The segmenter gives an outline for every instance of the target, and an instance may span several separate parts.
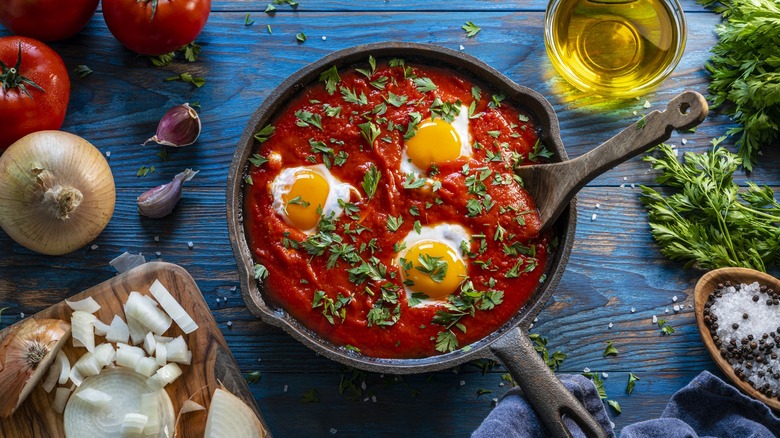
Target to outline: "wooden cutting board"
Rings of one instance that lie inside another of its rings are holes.
[[[132,290],[150,296],[149,288],[156,278],[166,287],[198,324],[200,328],[188,335],[183,335],[193,355],[192,365],[182,365],[183,375],[167,388],[177,414],[183,402],[195,394],[192,399],[208,408],[211,396],[220,383],[228,390],[242,399],[254,410],[267,432],[268,428],[259,412],[252,395],[197,285],[186,270],[177,265],[160,262],[150,262],[111,279],[69,298],[71,302],[91,296],[103,307],[95,314],[103,322],[110,323],[115,313],[124,318],[123,305]],[[39,384],[29,397],[9,419],[0,419],[0,437],[16,438],[23,437],[65,437],[62,416],[52,409],[55,390],[48,394]],[[177,437],[203,437],[207,415],[204,411],[185,415],[178,424]],[[36,314],[32,318],[41,319],[53,318],[70,321],[71,309],[63,301]],[[75,348],[69,339],[63,348],[72,364],[86,352],[86,348]],[[183,334],[175,322],[165,335],[176,337]],[[103,338],[97,337],[96,342],[103,342]]]

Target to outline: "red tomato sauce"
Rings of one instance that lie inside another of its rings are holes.
[[[382,63],[372,72],[366,64],[364,74],[354,69],[339,71],[339,80],[331,95],[322,81],[306,89],[273,119],[274,132],[261,135],[255,151],[263,163],[250,165],[245,187],[244,216],[246,233],[255,261],[268,269],[261,288],[267,303],[281,308],[325,340],[375,358],[415,358],[431,356],[464,347],[494,332],[521,309],[543,278],[548,256],[549,234],[539,234],[540,218],[531,197],[513,177],[512,166],[533,163],[539,154],[537,128],[530,114],[486,88],[476,94],[473,81],[450,70],[391,63]],[[310,141],[321,141],[333,148],[333,156],[344,150],[349,157],[338,165],[331,158],[330,174],[358,189],[360,196],[353,194],[351,200],[360,210],[351,216],[344,213],[334,220],[335,228],[331,235],[353,245],[361,260],[384,270],[382,275],[357,283],[348,271],[361,265],[340,258],[328,269],[329,248],[320,255],[313,255],[301,244],[310,237],[286,223],[273,207],[272,182],[282,169],[323,163],[324,154],[312,152]],[[437,312],[448,312],[444,302],[426,306],[410,306],[402,282],[394,246],[414,229],[415,220],[423,226],[444,223],[460,224],[473,235],[463,258],[472,290],[503,292],[496,305],[483,297],[466,310],[466,315],[444,325],[432,322]],[[440,182],[440,187],[403,188],[408,176],[400,171],[404,136],[415,112],[428,119],[436,98],[451,104],[458,100],[467,108],[473,105],[469,122],[473,155],[438,164],[438,173],[428,178]],[[362,184],[366,173],[373,164],[381,177],[375,195],[369,200]],[[385,308],[392,317],[385,325],[369,323],[372,307]],[[301,123],[295,113],[304,110],[320,116],[322,129]],[[371,146],[358,125],[370,120],[380,132]],[[404,220],[394,233],[388,229],[387,221],[390,216]],[[421,78],[429,78],[437,88],[432,91],[420,91]],[[407,98],[399,107],[387,101],[391,94]],[[323,301],[338,303],[341,297],[343,306],[329,313]],[[353,90],[358,102],[347,102],[341,89]],[[382,286],[397,292],[383,301]],[[477,203],[482,204],[481,212],[469,211]],[[354,230],[367,228],[358,234]]]

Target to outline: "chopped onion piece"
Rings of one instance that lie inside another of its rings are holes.
[[[147,385],[154,390],[158,390],[175,381],[182,373],[181,367],[174,363],[169,363],[161,368],[152,376],[147,381]]]
[[[147,262],[141,254],[132,254],[125,252],[109,262],[110,266],[114,267],[120,274],[128,271]]]
[[[225,390],[221,389],[217,389],[212,397],[208,416],[206,424],[204,438],[219,438],[227,436],[235,437],[256,438],[261,438],[265,436],[266,432],[253,410],[239,398]]]
[[[94,331],[94,323],[97,319],[95,316],[89,313],[81,311],[74,311],[71,318],[73,342],[74,347],[86,347],[89,352],[93,351],[95,346]]]
[[[156,355],[155,353],[157,364],[162,367],[168,362],[167,355],[167,343],[157,343],[156,348]]]
[[[98,363],[103,367],[107,366],[113,362],[114,362],[116,356],[116,352],[113,346],[109,343],[103,343],[95,347],[94,355]]]
[[[135,370],[139,360],[145,356],[144,350],[140,348],[121,343],[117,343],[118,349],[116,353],[116,363],[117,365]]]
[[[207,409],[205,407],[193,401],[188,399],[183,404],[180,410],[180,414],[184,414],[197,411],[203,411]]]
[[[106,340],[110,342],[118,342],[127,343],[130,335],[128,326],[122,318],[115,314],[108,331],[106,335]]]
[[[77,392],[75,396],[84,401],[90,405],[94,407],[98,407],[105,406],[108,402],[112,400],[111,396],[101,391],[97,390],[93,388],[85,388],[82,390]]]
[[[107,333],[110,327],[109,325],[104,323],[98,319],[97,319],[93,322],[94,330],[95,334],[99,336],[105,336]]]
[[[185,360],[187,351],[188,351],[187,345],[182,336],[179,336],[167,344],[167,360],[170,362],[177,362]]]
[[[88,297],[84,299],[77,301],[70,301],[66,300],[66,304],[74,311],[82,311],[88,313],[93,314],[98,311],[101,307],[92,297]]]
[[[56,360],[59,364],[60,372],[58,382],[61,386],[62,385],[66,384],[69,378],[71,368],[70,363],[67,357],[64,352],[60,350],[57,355]]]
[[[46,392],[49,393],[53,390],[57,383],[61,370],[61,362],[56,359],[50,366],[47,374],[42,384],[43,387]],[[58,358],[60,353],[62,353],[62,349],[58,353]]]
[[[156,347],[156,343],[157,343],[152,332],[148,332],[145,337],[144,340],[143,347],[146,352],[148,355],[152,355],[155,353]]]
[[[150,292],[169,316],[175,321],[185,334],[189,334],[199,327],[195,322],[179,303],[162,284],[157,278],[150,287]]]
[[[124,368],[108,368],[98,375],[87,378],[67,404],[64,414],[64,431],[66,437],[122,437],[122,426],[127,414],[140,414],[148,418],[147,425],[153,420],[157,423],[157,433],[145,428],[143,432],[135,431],[136,435],[158,438],[173,437],[175,418],[173,406],[166,391],[151,392],[146,384],[146,378],[132,370]],[[90,388],[110,396],[111,401],[98,410],[76,395]],[[171,432],[170,436],[163,433],[166,428]]]
[[[56,390],[54,399],[53,406],[54,411],[61,414],[64,410],[69,397],[71,392],[71,388],[62,387],[58,387]]]
[[[141,324],[134,318],[130,317],[127,313],[127,308],[125,305],[125,312],[132,345],[138,345],[142,343],[145,337],[146,332]]]
[[[131,292],[125,305],[125,311],[127,316],[133,318],[141,324],[145,328],[157,334],[161,335],[166,332],[172,323],[171,318],[164,312],[157,307],[153,300],[136,292]]]
[[[80,376],[87,377],[98,374],[103,367],[98,361],[94,353],[87,352],[73,365],[72,369],[77,371]]]
[[[185,365],[191,365],[192,360],[192,356],[193,356],[191,351],[187,351],[182,359],[174,361],[172,362],[174,362]]]
[[[154,338],[157,343],[166,343],[171,341],[175,338],[167,336],[154,335]]]
[[[148,417],[144,415],[135,413],[129,413],[125,415],[121,429],[122,436],[131,436],[143,433],[144,427],[148,421]]]
[[[152,376],[160,368],[156,362],[155,358],[147,357],[141,357],[137,362],[135,367],[135,371],[147,377]]]
[[[74,365],[70,370],[69,377],[69,378],[73,383],[77,387],[81,385],[84,379],[84,377],[80,372]]]

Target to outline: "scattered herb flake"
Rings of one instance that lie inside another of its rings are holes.
[[[260,381],[262,374],[258,371],[252,371],[254,372],[247,373],[245,376],[245,380],[246,380],[248,384],[256,384]]]
[[[380,175],[376,166],[372,163],[369,167],[364,177],[363,181],[362,186],[369,200],[373,198],[376,192],[381,175]]]
[[[268,277],[269,273],[269,272],[265,266],[261,264],[255,264],[254,267],[254,278],[258,280],[264,280]]]
[[[296,37],[297,42],[302,43],[304,43],[306,40],[307,39],[305,34],[302,32],[298,32],[300,33],[297,33],[295,37]]]
[[[318,394],[316,389],[311,389],[302,395],[301,402],[304,403],[318,403],[319,399]]]
[[[607,400],[608,405],[614,409],[618,415],[622,413],[621,408],[619,404],[616,400]]]
[[[629,375],[627,384],[625,392],[629,395],[633,392],[635,386],[635,382],[640,380],[640,378],[634,374],[630,372]]]
[[[245,15],[244,26],[250,26],[254,24],[256,20],[250,19],[250,13],[248,13]]]
[[[471,38],[481,31],[481,28],[476,25],[472,22],[471,21],[467,21],[461,28],[466,32],[468,38]]]
[[[82,64],[76,66],[73,70],[81,79],[85,78],[93,73],[92,69],[86,65]]]
[[[204,86],[206,82],[205,78],[199,77],[194,77],[188,72],[184,72],[177,76],[173,76],[165,79],[166,82],[171,81],[181,81],[186,83],[190,83],[194,85],[198,88]]]
[[[413,82],[416,87],[418,91],[422,93],[437,90],[437,87],[430,78],[426,77],[420,78],[413,78]]]
[[[603,357],[613,356],[617,356],[619,352],[615,346],[614,348],[613,341],[606,341],[607,345],[603,353]]]

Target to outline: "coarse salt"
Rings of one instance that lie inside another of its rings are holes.
[[[673,311],[675,312],[679,312],[680,310],[680,306],[675,304],[673,307]]]
[[[584,373],[589,373],[591,371],[589,367],[585,367],[583,370]]]
[[[653,315],[652,319],[652,323],[655,324],[658,322],[658,319],[656,315]]]
[[[608,327],[610,330],[613,326],[613,324],[611,321],[608,325]]]
[[[96,244],[94,244],[90,247],[92,251],[93,249],[93,251],[99,248],[100,247]]]
[[[333,428],[331,428],[330,431],[331,434],[334,435],[337,433],[337,429]]]
[[[643,106],[645,108],[650,108],[651,104],[648,100],[646,100]]]
[[[682,139],[681,140],[682,145],[686,145],[688,141],[686,141],[688,140],[684,138]]]
[[[636,308],[635,307],[631,307],[630,311],[632,312],[630,313],[634,313],[636,312]]]
[[[187,244],[188,248],[191,249],[195,246],[194,245],[192,241],[188,241]]]
[[[597,217],[597,214],[593,213],[595,214],[592,214],[591,219],[593,221],[595,221]]]
[[[675,302],[679,301],[678,300],[678,298],[676,295],[672,297],[672,301]]]

